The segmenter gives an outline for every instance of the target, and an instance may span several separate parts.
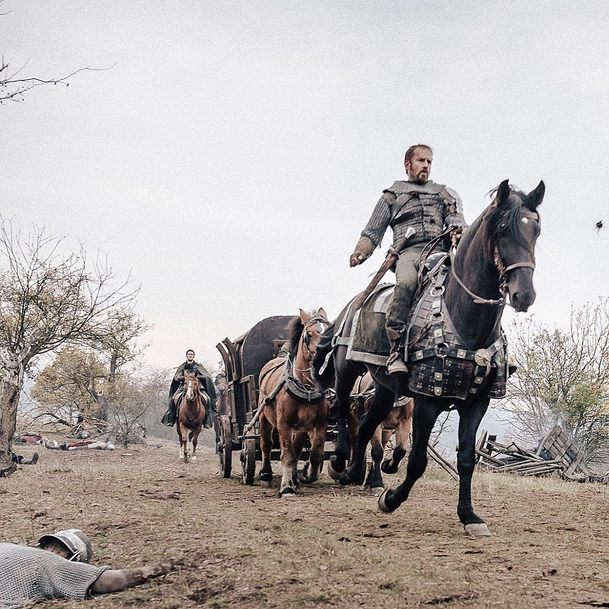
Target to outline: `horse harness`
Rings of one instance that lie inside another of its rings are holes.
[[[284,367],[284,374],[273,390],[264,400],[265,405],[272,403],[284,385],[289,394],[297,399],[311,404],[319,402],[327,398],[327,391],[320,391],[316,388],[309,387],[298,378],[295,372],[293,358],[288,354],[285,359],[285,362],[281,362],[267,371],[266,375],[283,365]],[[300,339],[307,354],[310,360],[316,353],[309,349],[310,336],[306,329],[314,324],[323,323],[328,324],[326,319],[322,317],[312,317],[304,326]]]
[[[407,336],[407,357],[410,373],[408,381],[409,389],[414,393],[440,398],[453,398],[464,400],[474,396],[486,385],[486,381],[493,378],[488,393],[493,398],[505,397],[507,370],[507,342],[503,332],[487,347],[475,350],[468,349],[459,335],[450,316],[443,297],[448,273],[452,267],[446,254],[425,279],[423,290],[412,311]]]

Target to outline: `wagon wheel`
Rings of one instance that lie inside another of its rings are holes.
[[[242,472],[242,480],[245,485],[253,485],[255,476],[255,471],[256,463],[255,459],[256,455],[256,443],[255,439],[246,439],[244,442],[244,446],[241,452]]]
[[[230,417],[226,415],[220,415],[218,423],[217,452],[218,452],[220,464],[220,471],[224,478],[230,478],[232,465],[232,427]]]

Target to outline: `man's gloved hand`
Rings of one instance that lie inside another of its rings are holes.
[[[461,237],[463,231],[463,227],[457,226],[451,226],[450,228],[449,226],[452,247],[456,247]]]
[[[354,267],[362,263],[365,259],[364,255],[360,252],[355,251],[351,256],[350,259],[350,267]]]
[[[376,247],[370,238],[365,236],[361,236],[357,243],[354,251],[350,257],[350,266],[354,267],[360,264],[366,260],[372,253]]]

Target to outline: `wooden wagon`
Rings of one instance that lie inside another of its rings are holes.
[[[244,435],[247,426],[251,423],[257,409],[259,389],[258,380],[261,369],[270,360],[277,356],[282,345],[287,339],[287,327],[293,316],[280,315],[265,318],[257,323],[245,333],[234,340],[226,338],[216,345],[222,357],[227,382],[219,401],[219,415],[216,421],[216,445],[220,463],[220,470],[225,479],[231,476],[233,451],[239,451],[242,468],[242,479],[245,484],[252,484],[254,480],[256,458],[260,458],[257,433]]]
[[[224,478],[230,478],[232,470],[232,457],[234,452],[239,451],[241,466],[242,480],[244,484],[253,484],[255,475],[256,461],[261,460],[260,437],[257,416],[259,389],[259,374],[264,365],[279,354],[281,348],[288,338],[288,325],[294,316],[282,316],[271,316],[260,321],[245,333],[234,340],[226,338],[215,346],[222,356],[227,381],[218,401],[219,416],[216,421],[216,447],[220,463],[220,470]],[[326,458],[333,454],[336,435],[336,421],[329,421],[324,453]],[[272,460],[280,460],[280,451],[278,437],[275,430],[273,438]],[[307,440],[301,455],[302,460],[307,460],[310,446]]]

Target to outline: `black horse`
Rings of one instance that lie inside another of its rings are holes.
[[[406,479],[397,488],[385,491],[379,498],[379,508],[385,512],[393,512],[407,499],[414,484],[423,474],[427,465],[427,444],[436,419],[442,411],[455,407],[460,417],[459,430],[458,467],[460,483],[457,513],[468,534],[481,536],[490,534],[484,520],[474,513],[471,500],[471,481],[475,463],[475,440],[477,429],[489,405],[489,393],[496,370],[485,376],[470,380],[480,384],[461,399],[418,394],[406,379],[387,375],[385,367],[347,360],[345,342],[333,340],[334,331],[339,327],[343,336],[350,336],[354,312],[347,307],[327,331],[319,347],[314,364],[315,375],[320,385],[327,386],[334,380],[337,401],[338,435],[335,454],[328,465],[330,474],[344,484],[362,484],[365,471],[365,449],[374,431],[387,415],[398,395],[414,395],[413,441],[408,460]],[[503,351],[501,317],[508,295],[510,304],[517,312],[526,312],[534,301],[533,273],[535,266],[534,250],[540,227],[537,209],[543,199],[545,188],[543,181],[529,194],[512,189],[506,179],[495,191],[493,201],[463,234],[452,260],[450,272],[446,272],[443,294],[445,308],[461,341],[460,354],[488,355],[490,346],[498,344]],[[371,371],[377,389],[373,405],[360,424],[353,453],[353,461],[346,467],[350,451],[348,430],[349,396],[356,378],[367,368]],[[475,363],[472,356],[471,365],[488,364],[488,360]]]

